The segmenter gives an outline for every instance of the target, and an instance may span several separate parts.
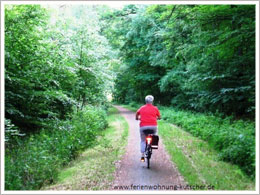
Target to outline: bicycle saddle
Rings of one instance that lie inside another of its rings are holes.
[[[154,130],[149,129],[142,131],[145,132],[143,133],[147,135],[150,134],[154,134]]]

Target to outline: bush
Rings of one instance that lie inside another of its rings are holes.
[[[128,104],[132,107],[139,108],[143,105],[145,104],[141,104],[136,102],[131,102]]]
[[[234,120],[230,117],[223,118],[209,114],[196,113],[188,111],[179,111],[172,108],[160,107],[162,118],[181,127],[191,133],[191,134],[209,142],[213,147],[219,151],[219,155],[221,159],[239,165],[250,177],[255,177],[255,123],[250,121],[238,120]]]
[[[104,110],[96,107],[88,106],[83,109],[83,110],[73,114],[71,120],[61,121],[58,120],[54,121],[50,121],[50,126],[53,128],[42,129],[40,133],[32,135],[23,139],[17,140],[15,149],[9,150],[11,149],[6,148],[5,159],[5,190],[35,190],[40,189],[42,185],[52,183],[57,177],[58,170],[61,166],[65,165],[77,156],[80,151],[94,144],[96,137],[100,132],[102,130],[107,127],[106,114]]]

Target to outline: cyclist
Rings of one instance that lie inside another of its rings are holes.
[[[158,130],[157,123],[157,119],[160,119],[160,113],[157,107],[155,106],[153,106],[153,102],[154,98],[152,95],[147,95],[145,98],[146,105],[144,105],[137,110],[136,115],[136,120],[138,120],[140,115],[140,134],[141,142],[140,146],[141,150],[141,161],[144,162],[144,155],[146,143],[145,141],[146,135],[145,136],[144,130],[148,130],[147,129],[155,131],[153,133],[153,134],[157,134],[157,128]]]

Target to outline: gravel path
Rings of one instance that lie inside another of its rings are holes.
[[[159,143],[159,150],[153,150],[153,152],[151,160],[150,169],[146,169],[146,162],[142,163],[140,160],[140,142],[139,125],[139,121],[135,121],[135,113],[119,106],[115,106],[119,111],[121,115],[125,117],[129,125],[129,134],[128,143],[125,154],[121,160],[118,164],[115,180],[113,184],[112,190],[127,190],[127,188],[130,190],[150,190],[148,189],[166,190],[168,189],[173,190],[173,186],[178,185],[184,185],[186,184],[183,178],[170,160],[170,158],[164,148],[161,137]]]

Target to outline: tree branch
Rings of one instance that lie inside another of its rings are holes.
[[[176,7],[177,6],[173,6],[172,10],[169,16],[168,17],[167,25],[169,22],[170,18],[171,18],[174,11]]]

